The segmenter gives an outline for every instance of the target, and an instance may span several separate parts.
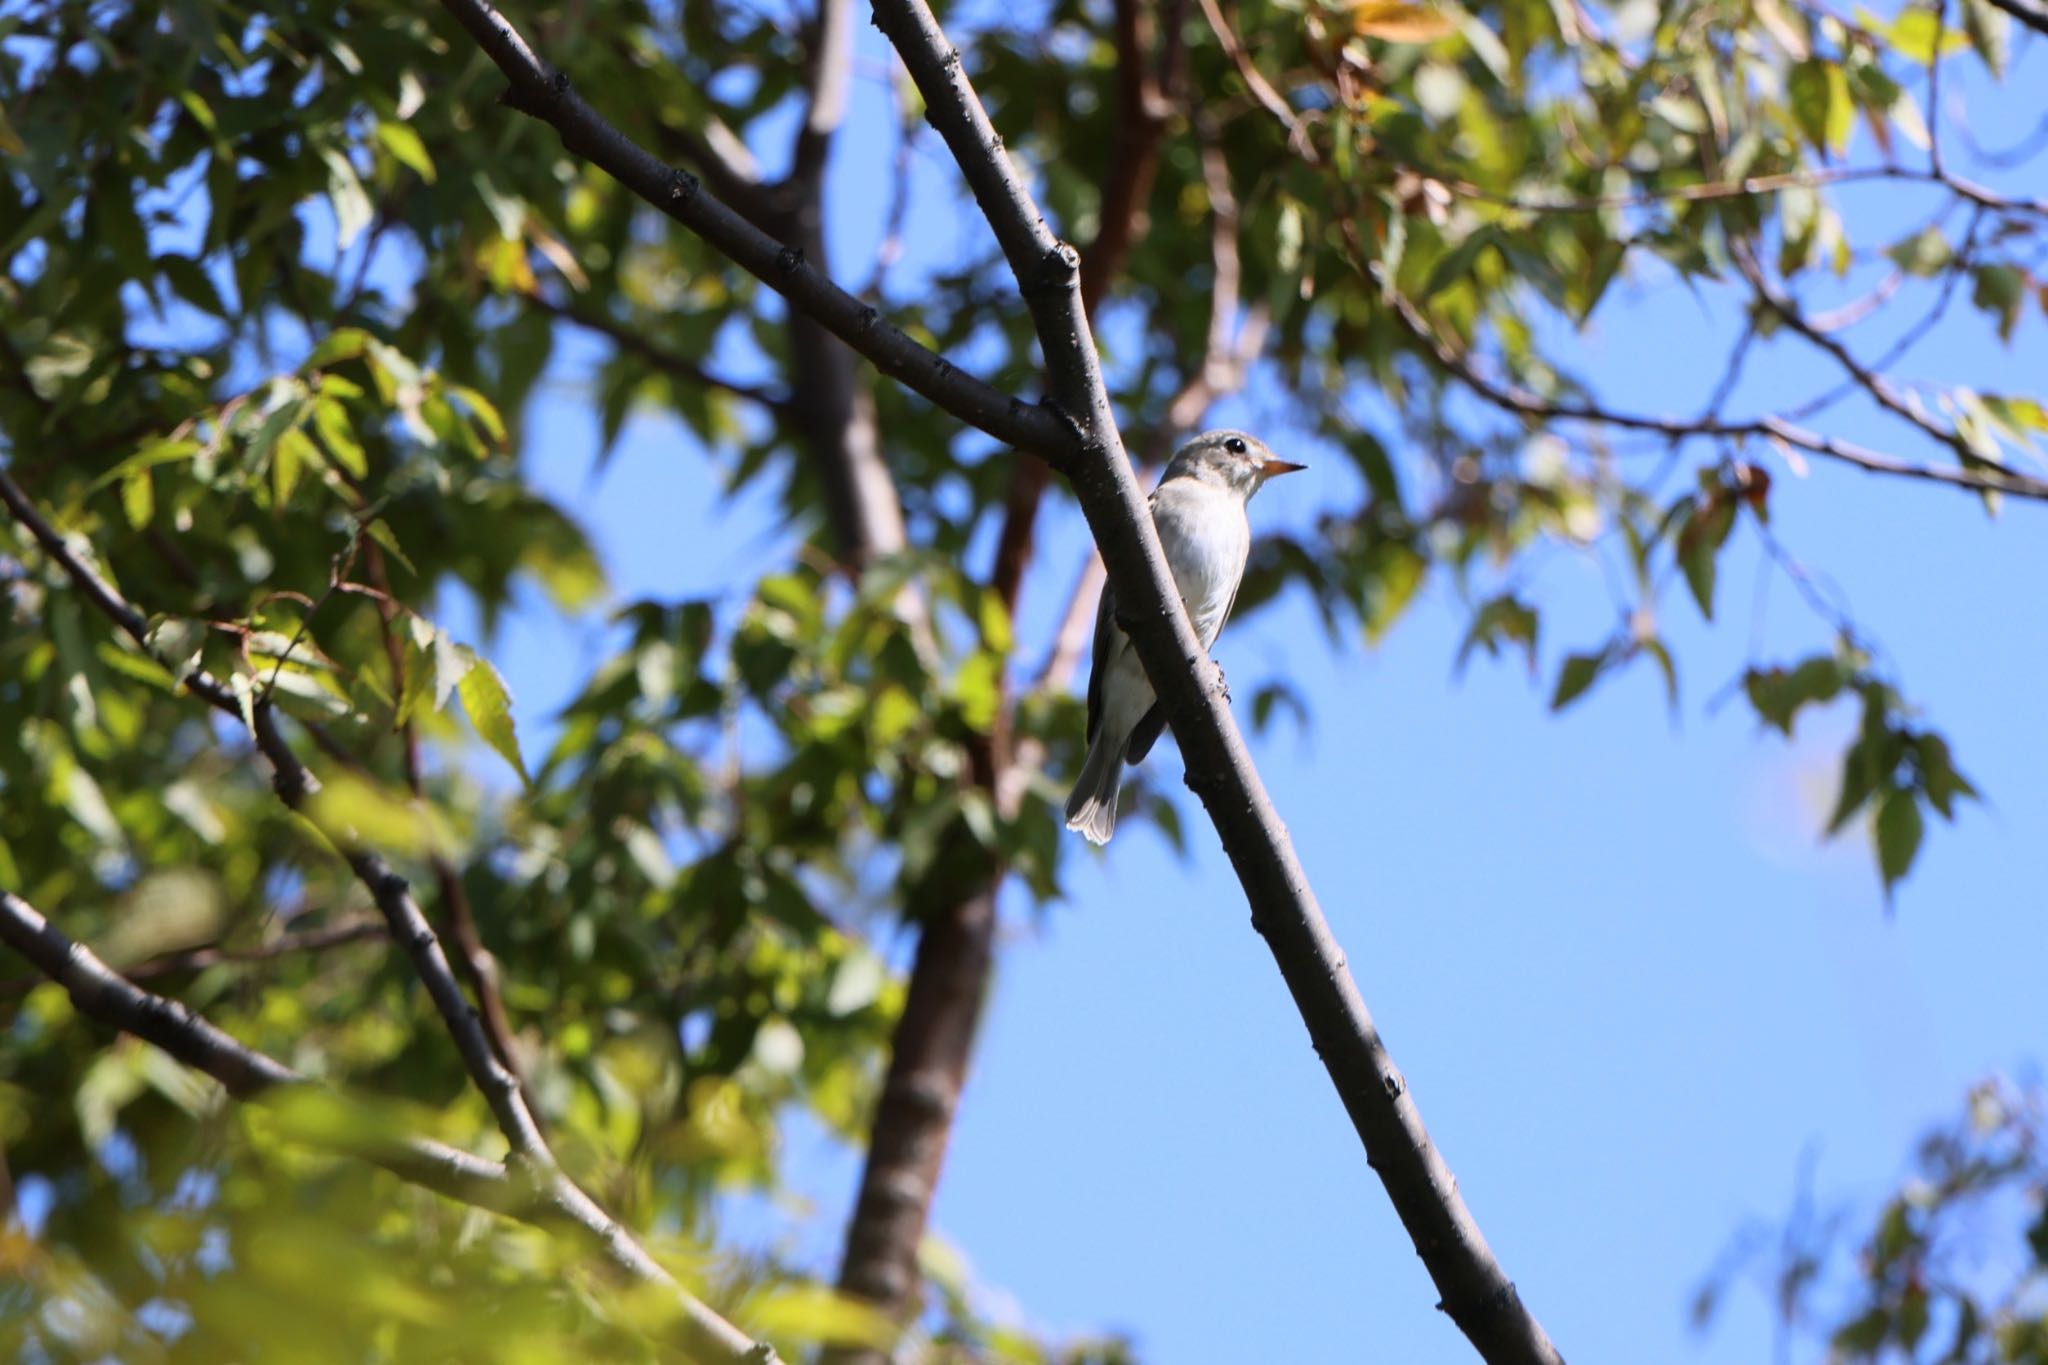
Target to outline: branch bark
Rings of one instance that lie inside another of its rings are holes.
[[[991,859],[952,905],[922,921],[902,1015],[892,1038],[889,1067],[872,1125],[859,1193],[845,1233],[839,1289],[874,1303],[899,1321],[911,1315],[919,1283],[918,1254],[968,1070],[992,971],[1002,868]],[[1178,40],[1183,0],[1167,0],[1167,33],[1156,78],[1147,0],[1116,0],[1115,31],[1118,53],[1116,137],[1100,191],[1100,229],[1081,267],[1084,306],[1091,314],[1146,228],[1146,213],[1183,48]],[[1013,620],[1034,550],[1035,525],[1052,473],[1044,462],[1026,459],[1014,466],[990,581]],[[1021,785],[1013,779],[1023,758],[1035,766],[1039,756],[1012,752],[1007,739],[1007,698],[993,733],[969,739],[971,780],[1004,810],[1013,810]],[[883,1354],[870,1348],[840,1347],[826,1353],[826,1365],[880,1365]]]
[[[544,63],[502,15],[482,0],[442,0],[442,6],[464,27],[509,81],[503,103],[554,128],[569,151],[608,172],[641,198],[692,231],[891,376],[966,423],[1059,466],[1075,452],[1072,434],[1052,411],[1004,393],[956,366],[882,318],[878,310],[836,285],[797,248],[783,244],[707,191],[694,175],[666,165],[625,136],[572,89],[565,75]]]
[[[881,366],[961,419],[1044,458],[1068,474],[1105,559],[1129,632],[1171,722],[1188,767],[1188,783],[1204,803],[1250,901],[1254,926],[1264,935],[1367,1153],[1442,1295],[1441,1305],[1489,1361],[1549,1362],[1561,1359],[1486,1246],[1368,1013],[1234,723],[1220,676],[1201,648],[1178,598],[1111,412],[1080,293],[1078,252],[1054,239],[1014,172],[952,49],[922,0],[876,0],[875,15],[925,97],[927,118],[944,136],[1004,251],[1036,325],[1052,388],[1051,405],[1034,409],[970,380],[878,319],[856,301],[623,137],[546,68],[505,20],[478,0],[442,0],[513,82],[507,103],[556,126],[568,146],[674,216]]]
[[[136,982],[158,977],[200,971],[219,965],[260,963],[300,954],[312,954],[369,940],[388,938],[388,928],[379,918],[366,917],[350,919],[322,928],[283,934],[267,942],[240,948],[217,944],[152,958],[125,968],[123,977]],[[22,995],[45,979],[43,974],[12,978],[0,983],[0,999]]]
[[[1253,924],[1264,935],[1373,1164],[1442,1295],[1441,1306],[1489,1362],[1552,1362],[1561,1358],[1493,1256],[1426,1131],[1405,1082],[1387,1053],[1235,725],[1220,677],[1198,642],[1177,595],[1112,414],[1080,291],[1078,255],[1054,239],[1016,176],[954,50],[923,0],[874,0],[876,22],[900,54],[926,102],[927,117],[948,144],[1002,248],[1034,319],[1057,403],[1076,428],[1083,454],[1068,471],[1103,555],[1128,631],[1166,711],[1187,764],[1187,781],[1206,806],[1251,903]]]
[[[507,1168],[516,1168],[555,1212],[593,1238],[616,1263],[640,1279],[675,1289],[676,1335],[685,1348],[706,1359],[745,1365],[768,1365],[777,1357],[682,1289],[625,1227],[614,1220],[562,1171],[524,1100],[517,1078],[499,1059],[478,1016],[462,992],[448,958],[402,876],[393,871],[380,853],[355,841],[352,831],[322,828],[374,900],[393,938],[403,947],[511,1149]],[[285,806],[300,813],[321,785],[284,739],[273,705],[259,696],[245,702],[231,685],[200,669],[183,677],[182,687],[251,730],[256,747],[271,764],[273,789]],[[146,619],[51,526],[5,470],[0,470],[0,500],[75,587],[144,651],[154,657]]]
[[[249,1099],[280,1086],[307,1083],[299,1073],[261,1052],[245,1046],[179,1002],[145,991],[121,976],[84,945],[72,941],[17,894],[0,887],[0,942],[5,942],[48,979],[64,987],[79,1012],[147,1041],[186,1065],[215,1078],[234,1098]],[[410,1182],[432,1188],[462,1202],[500,1210],[510,1208],[514,1192],[504,1167],[458,1149],[424,1139],[396,1139],[371,1145],[352,1142],[339,1149],[375,1162]]]

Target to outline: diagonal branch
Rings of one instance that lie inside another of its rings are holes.
[[[123,974],[130,981],[202,971],[218,965],[261,963],[295,955],[318,953],[368,940],[388,938],[388,929],[379,917],[351,918],[322,928],[282,934],[275,939],[247,947],[233,947],[217,944],[151,958],[125,968]],[[0,981],[0,999],[23,994],[45,979],[40,974]]]
[[[673,1279],[626,1228],[604,1211],[560,1169],[524,1099],[517,1078],[499,1059],[477,1015],[465,997],[443,949],[402,876],[393,871],[380,853],[357,842],[350,830],[321,827],[378,905],[393,938],[404,948],[511,1149],[511,1160],[559,1213],[598,1241],[613,1260],[640,1279],[671,1287]],[[266,698],[243,699],[234,688],[200,669],[185,675],[180,685],[218,710],[250,727],[257,748],[271,764],[273,790],[287,807],[300,814],[321,785],[284,739],[273,704]],[[153,658],[148,623],[105,578],[92,569],[38,511],[8,473],[0,469],[0,500],[79,590]],[[678,1286],[676,1292],[677,1331],[685,1346],[708,1359],[767,1365],[775,1356]]]
[[[2024,25],[2042,34],[2048,34],[2048,7],[2044,7],[2038,0],[1988,0],[1994,7],[2004,12]]]
[[[1037,327],[1055,409],[1032,409],[964,378],[810,269],[624,138],[550,72],[503,19],[479,0],[442,0],[513,82],[507,102],[556,126],[568,148],[602,166],[831,328],[835,334],[962,420],[1046,458],[1069,475],[1106,561],[1129,632],[1188,761],[1188,782],[1204,802],[1340,1097],[1440,1292],[1444,1309],[1490,1361],[1556,1361],[1557,1354],[1488,1250],[1364,1006],[1234,723],[1220,677],[1208,662],[1180,603],[1114,421],[1080,294],[1078,253],[1053,238],[1010,164],[952,49],[922,0],[877,0],[875,14],[925,98],[927,118],[944,136],[1004,251]]]
[[[1056,401],[1078,430],[1083,454],[1068,472],[1105,560],[1127,630],[1164,707],[1187,763],[1187,781],[1205,804],[1249,898],[1254,925],[1264,934],[1368,1153],[1442,1296],[1442,1306],[1488,1361],[1555,1362],[1558,1354],[1489,1250],[1381,1040],[1235,725],[1220,678],[1206,656],[1174,591],[1158,538],[1123,450],[1080,295],[1076,252],[1053,239],[1008,159],[952,48],[923,0],[874,0],[876,23],[893,42],[925,99],[928,118],[946,140],[1010,264],[1036,325]]]
[[[524,296],[536,307],[550,315],[606,337],[623,350],[633,354],[669,376],[700,387],[714,389],[760,405],[774,412],[785,412],[792,406],[787,398],[766,389],[711,372],[696,361],[658,345],[640,331],[599,310],[581,306],[575,302],[558,302],[536,288]]]
[[[244,1045],[183,1005],[134,986],[84,946],[71,940],[15,893],[0,887],[0,942],[5,942],[47,978],[64,987],[79,1012],[139,1037],[185,1064],[214,1078],[235,1098],[249,1098],[276,1087],[305,1083],[299,1073],[261,1052]],[[409,1180],[466,1203],[504,1210],[516,1192],[502,1166],[458,1149],[424,1139],[396,1139],[345,1148]]]
[[[443,7],[461,23],[511,83],[503,103],[555,128],[567,149],[611,174],[634,193],[692,231],[891,376],[962,421],[1059,467],[1071,459],[1077,447],[1071,431],[1051,412],[1000,391],[923,346],[807,262],[802,251],[779,242],[705,190],[696,177],[666,165],[624,135],[577,94],[563,74],[546,65],[509,23],[483,0],[442,0]]]
[[[1154,75],[1151,26],[1142,0],[1115,0],[1113,29],[1117,56],[1117,95],[1112,146],[1099,195],[1097,235],[1083,254],[1079,287],[1082,307],[1091,320],[1134,247],[1144,239],[1148,225],[1146,208],[1156,176],[1163,138],[1173,111],[1173,98],[1179,63],[1180,0],[1172,0],[1161,74]],[[1014,469],[993,561],[991,585],[1014,618],[1024,577],[1034,552],[1036,521],[1052,473],[1041,464],[1026,461]]]
[[[1677,440],[1696,438],[1757,438],[1842,462],[1873,473],[1933,482],[1981,493],[2002,493],[2029,499],[2048,500],[2048,481],[2021,475],[1999,473],[1996,467],[1966,470],[1915,464],[1856,444],[1840,441],[1772,415],[1738,422],[1710,416],[1691,420],[1653,417],[1588,403],[1550,399],[1484,374],[1471,359],[1440,337],[1420,310],[1402,294],[1392,295],[1396,316],[1439,365],[1491,405],[1531,419],[1577,421],[1658,434]]]

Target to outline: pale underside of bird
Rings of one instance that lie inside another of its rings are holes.
[[[1267,479],[1303,467],[1277,458],[1261,441],[1241,431],[1218,430],[1195,437],[1175,454],[1148,502],[1168,565],[1196,636],[1205,651],[1214,643],[1235,601],[1248,559],[1251,538],[1245,505]],[[1098,845],[1107,843],[1114,829],[1124,766],[1142,761],[1165,726],[1164,716],[1137,654],[1117,620],[1114,593],[1106,583],[1098,607],[1087,696],[1088,753],[1065,809],[1066,826]]]

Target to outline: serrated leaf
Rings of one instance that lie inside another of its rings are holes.
[[[470,654],[471,663],[460,679],[458,690],[466,713],[480,737],[512,766],[524,783],[530,785],[531,780],[519,750],[512,712],[512,699],[500,675],[490,662]]]

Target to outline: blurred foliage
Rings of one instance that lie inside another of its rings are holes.
[[[1987,1080],[1973,1089],[1958,1120],[1930,1131],[1919,1144],[1911,1178],[1877,1210],[1874,1222],[1852,1237],[1850,1209],[1817,1213],[1807,1189],[1786,1225],[1750,1227],[1736,1239],[1695,1300],[1695,1321],[1703,1326],[1720,1310],[1739,1279],[1748,1278],[1770,1299],[1780,1332],[1779,1359],[1786,1359],[1793,1344],[1824,1346],[1828,1360],[1851,1362],[1940,1362],[1944,1365],[2027,1365],[2048,1360],[2048,1114],[2040,1088]]]
[[[1051,810],[1082,729],[1073,700],[1019,680],[1046,648],[977,577],[1016,460],[886,383],[873,394],[911,545],[852,581],[833,569],[790,398],[801,382],[773,296],[495,103],[499,77],[437,9],[372,0],[249,9],[219,1],[19,0],[0,6],[0,437],[9,473],[152,621],[147,652],[94,613],[11,522],[0,526],[0,879],[122,967],[207,944],[252,954],[151,980],[232,1033],[427,1133],[495,1155],[503,1146],[403,961],[376,938],[295,953],[292,939],[368,911],[346,868],[271,798],[248,742],[177,689],[195,665],[277,704],[328,783],[324,816],[370,833],[443,917],[457,889],[490,955],[532,1097],[569,1171],[721,1305],[787,1346],[868,1329],[772,1254],[717,1257],[719,1193],[779,1193],[780,1129],[797,1110],[850,1140],[862,1134],[902,990],[868,939],[947,903],[994,862],[1042,904],[1059,897],[1064,840]],[[1771,291],[1897,275],[1896,295],[1973,308],[2002,339],[2037,324],[2042,212],[1908,169],[1937,112],[1917,96],[1937,55],[2000,72],[2013,58],[2004,15],[1977,0],[1851,18],[1781,0],[1601,6],[1506,0],[1456,10],[1255,0],[1219,11],[1250,49],[1235,57],[1197,7],[1168,5],[1201,108],[1167,118],[1143,232],[1102,314],[1114,397],[1133,432],[1164,431],[1171,399],[1202,369],[1218,261],[1203,150],[1220,150],[1236,200],[1241,299],[1273,325],[1257,380],[1285,395],[1300,445],[1339,453],[1356,476],[1310,524],[1260,541],[1240,610],[1301,590],[1335,637],[1380,638],[1437,579],[1472,603],[1465,649],[1547,662],[1540,598],[1521,574],[1537,549],[1561,545],[1618,563],[1615,634],[1556,659],[1559,708],[1645,657],[1678,686],[1658,612],[1678,586],[1711,618],[1720,556],[1746,534],[1791,566],[1768,521],[1797,450],[1708,433],[1615,434],[1552,345],[1612,304],[1616,281],[1749,291],[1756,352],[1802,340]],[[78,1019],[56,988],[8,980],[0,1058],[6,1169],[44,1205],[35,1237],[7,1234],[0,1333],[25,1358],[635,1358],[634,1299],[554,1242],[325,1157],[151,1050]],[[635,412],[665,414],[695,437],[724,488],[776,487],[798,546],[780,570],[707,601],[616,601],[600,550],[535,481],[527,412],[568,329],[606,343],[587,390],[608,451]],[[803,24],[743,0],[595,0],[512,15],[629,136],[675,161],[745,143],[773,165],[805,72]],[[1063,1],[960,31],[977,83],[1066,236],[1099,230],[1120,67],[1107,4]],[[1806,706],[1861,705],[1833,826],[1868,813],[1887,885],[1912,865],[1928,808],[1945,817],[1975,791],[1848,619],[1823,609],[1821,652],[1741,679],[1762,721],[1787,733]],[[988,246],[950,261],[882,261],[866,290],[892,321],[1025,396],[1038,386],[1027,317]],[[608,654],[558,716],[521,711],[488,656],[503,613],[537,600],[603,639]],[[1965,470],[2027,455],[2048,419],[2035,395],[1907,389],[1905,434]],[[978,1319],[964,1274],[930,1270],[932,1309],[915,1330],[931,1359],[1118,1361],[1121,1344],[1053,1346]],[[1928,195],[1932,221],[1900,241],[1867,241],[1834,199],[1852,153]],[[970,750],[993,737],[1042,761],[997,800],[969,775]],[[1440,360],[1446,347],[1557,410],[1507,409]],[[1305,701],[1275,681],[1246,690],[1258,722]],[[473,604],[482,638],[450,633],[451,603]],[[1173,801],[1145,792],[1145,809],[1178,842]]]

